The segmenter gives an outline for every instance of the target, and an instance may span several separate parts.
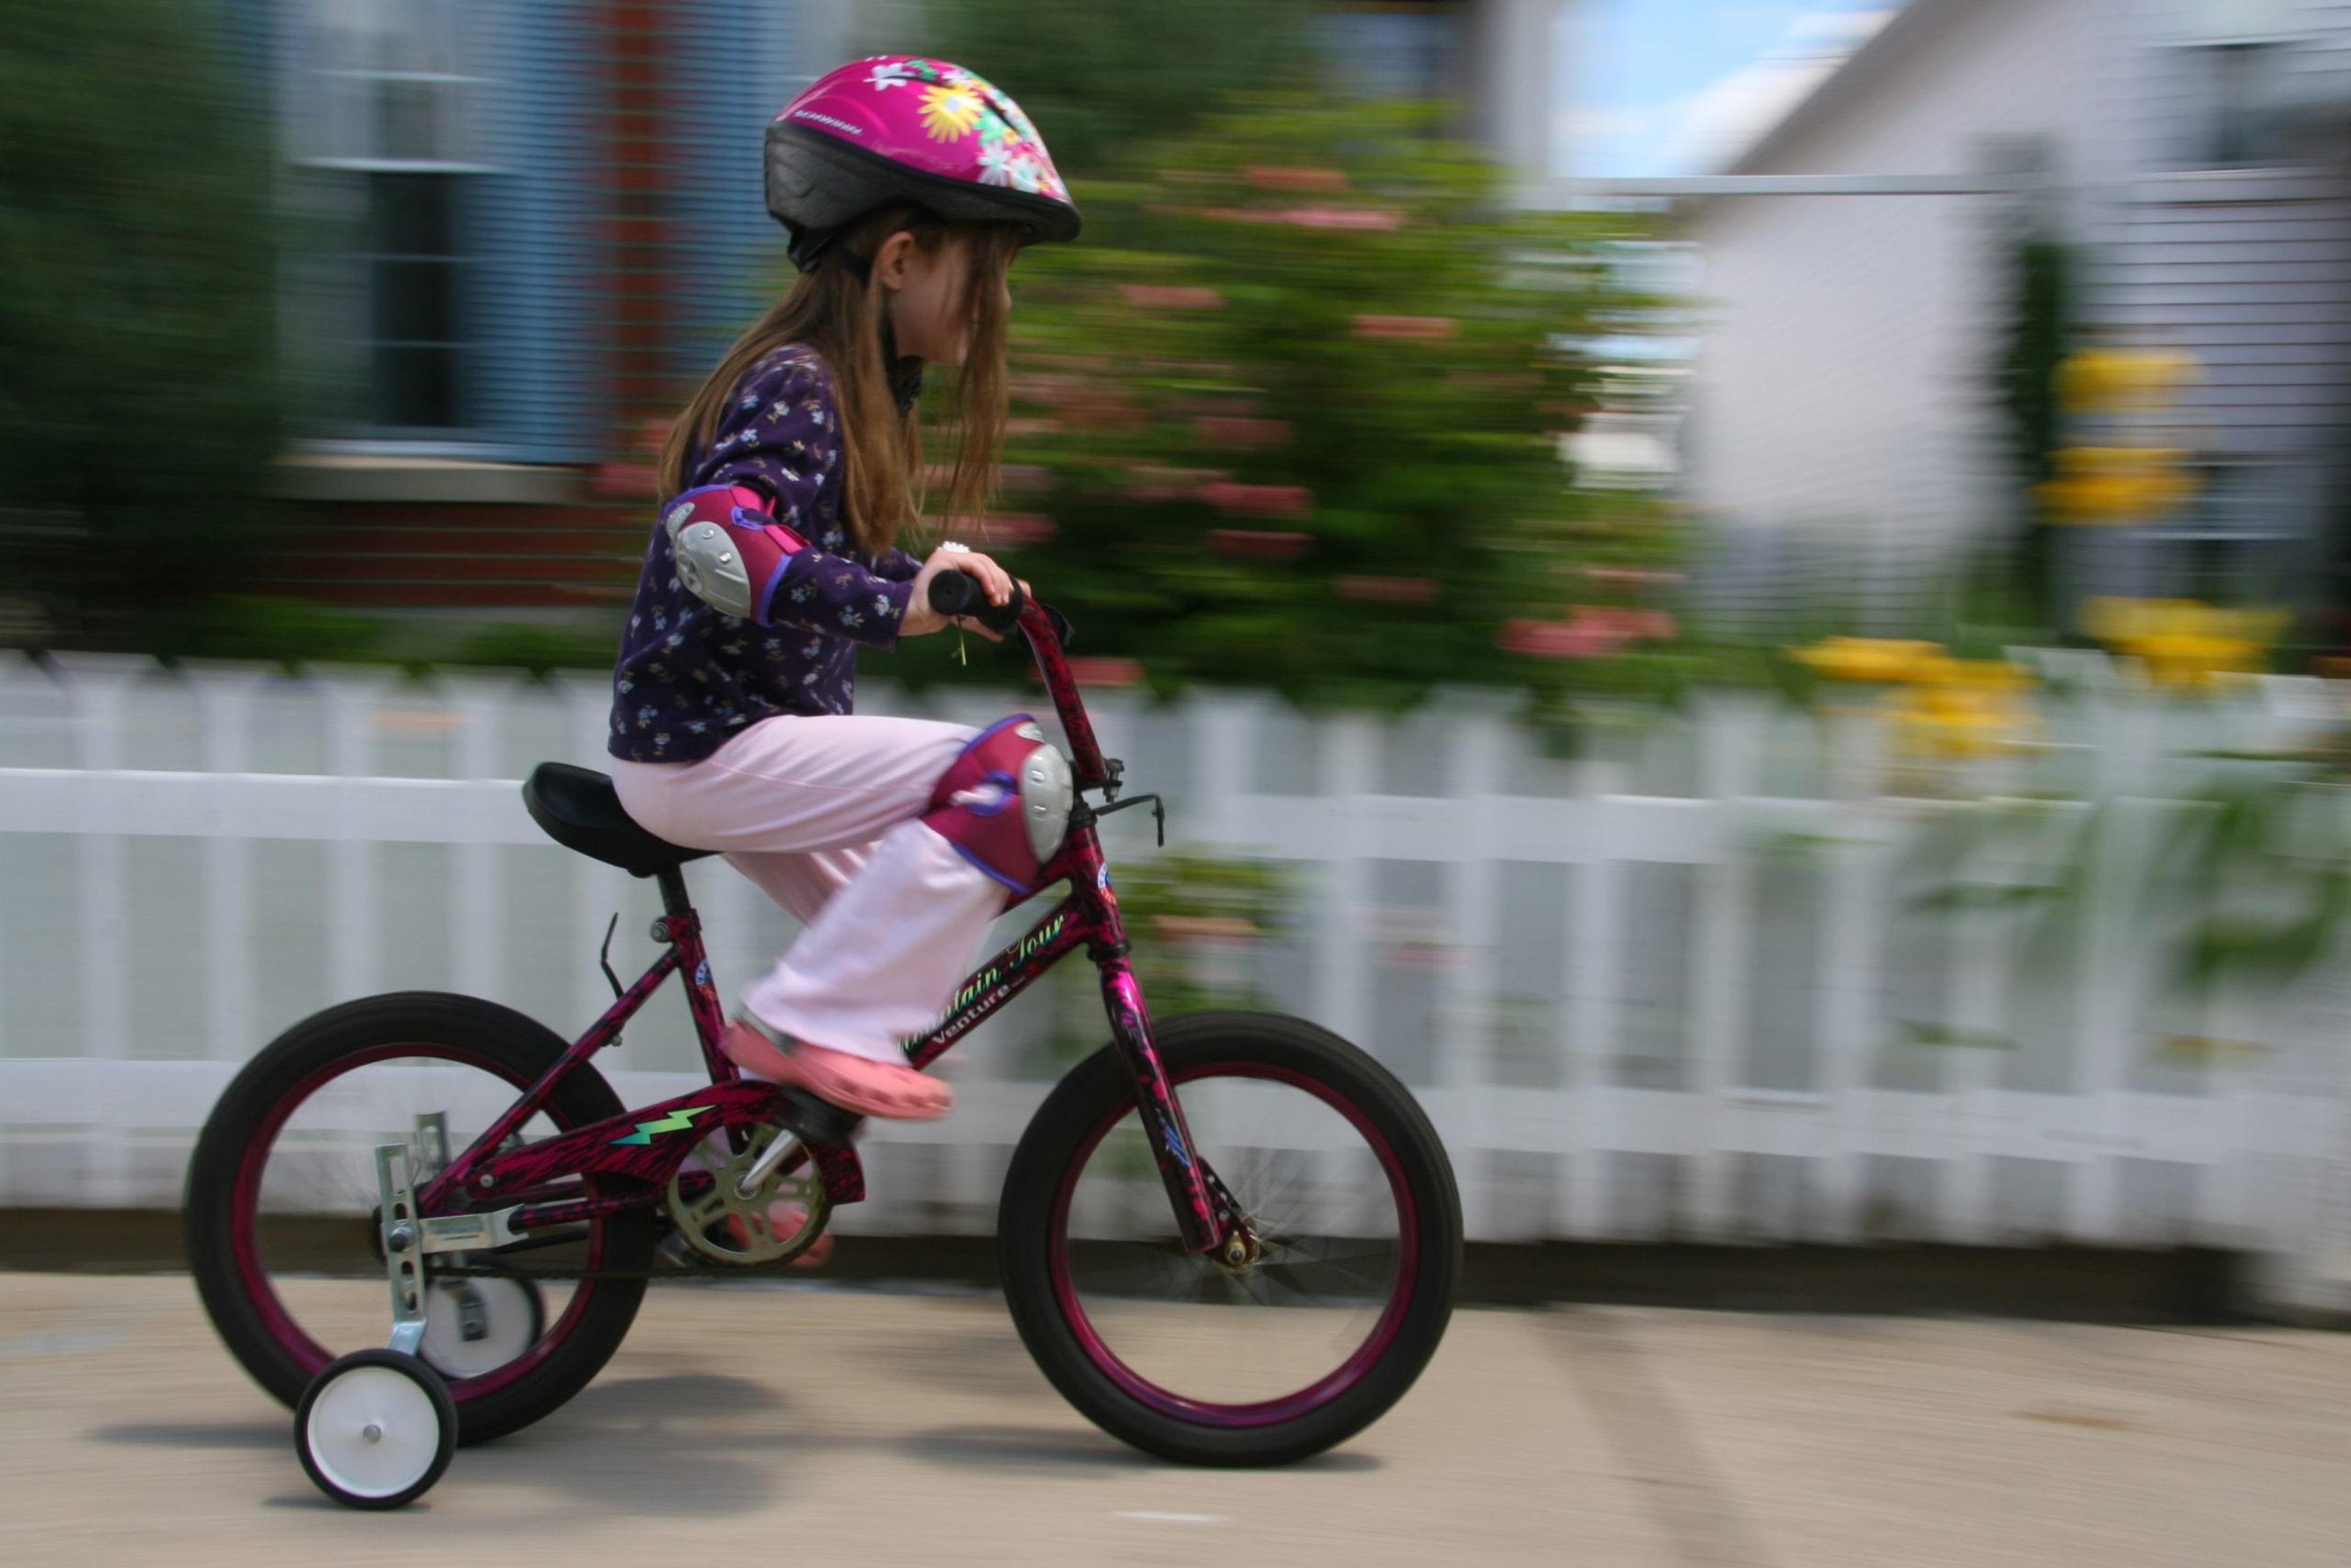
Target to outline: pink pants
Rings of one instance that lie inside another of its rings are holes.
[[[976,731],[950,724],[886,716],[778,716],[753,725],[708,758],[689,764],[610,760],[617,794],[632,818],[658,837],[685,847],[716,851],[806,927],[770,973],[745,991],[742,1005],[761,1022],[795,1039],[881,1061],[904,1062],[900,1041],[932,1028],[973,965],[988,926],[1005,906],[1006,889],[967,862],[946,840],[919,821],[939,777]]]

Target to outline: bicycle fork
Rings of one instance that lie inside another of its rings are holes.
[[[1232,1196],[1196,1151],[1178,1101],[1151,1040],[1147,1011],[1133,968],[1123,955],[1097,958],[1103,996],[1115,1040],[1135,1083],[1137,1110],[1187,1251],[1212,1255],[1227,1267],[1239,1269],[1253,1261],[1258,1252],[1256,1239]]]

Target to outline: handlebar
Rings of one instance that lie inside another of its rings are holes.
[[[928,597],[932,610],[949,618],[968,617],[999,633],[1008,633],[1019,624],[1028,598],[1019,582],[1014,583],[1010,600],[1001,606],[991,603],[978,579],[962,571],[941,571],[929,583]]]
[[[1016,581],[1010,600],[1004,605],[992,605],[977,580],[964,572],[943,571],[932,579],[927,593],[932,610],[945,616],[971,618],[998,633],[1018,630],[1028,643],[1058,713],[1069,746],[1075,781],[1080,789],[1108,787],[1115,792],[1116,777],[1112,765],[1106,763],[1062,650],[1070,632],[1069,624],[1059,613],[1027,595]]]

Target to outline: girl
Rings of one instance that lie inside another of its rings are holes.
[[[959,432],[948,515],[977,517],[991,486],[1003,414],[1007,266],[1023,243],[1074,238],[1080,218],[1033,128],[1010,98],[958,66],[884,56],[835,69],[791,101],[766,133],[766,193],[801,274],[788,295],[733,346],[674,424],[663,455],[663,520],[654,528],[615,671],[611,741],[616,790],[632,818],[672,843],[718,852],[807,927],[772,972],[747,989],[724,1050],[747,1073],[798,1086],[861,1115],[930,1119],[948,1110],[949,1088],[908,1066],[899,1042],[936,1020],[1011,888],[1025,893],[1050,845],[1026,856],[1002,834],[1007,792],[1060,762],[1029,725],[989,729],[851,714],[855,651],[943,629],[926,591],[942,571],[971,575],[1000,606],[1013,582],[988,557],[949,542],[919,561],[893,543],[915,521],[918,449],[913,405],[925,365],[956,367]]]

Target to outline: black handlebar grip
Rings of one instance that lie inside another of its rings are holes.
[[[1016,581],[1009,601],[1001,606],[992,604],[978,580],[962,571],[943,571],[932,579],[928,591],[929,604],[935,612],[950,618],[969,617],[999,632],[1009,632],[1017,627],[1027,597]]]

